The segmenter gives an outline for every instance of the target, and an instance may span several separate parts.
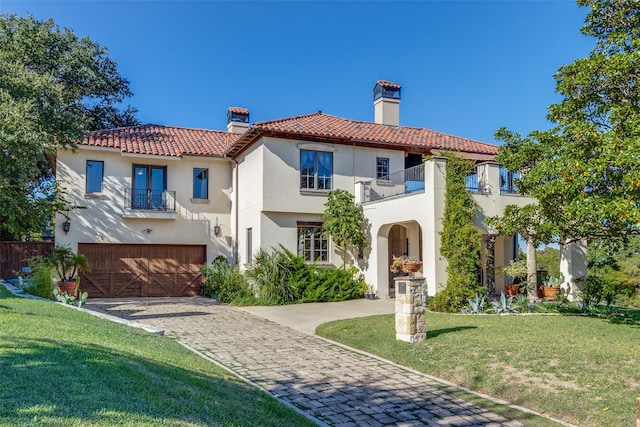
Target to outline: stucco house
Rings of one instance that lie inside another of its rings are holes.
[[[532,202],[515,191],[512,175],[494,161],[498,146],[421,128],[399,126],[400,85],[379,80],[374,87],[374,122],[362,122],[329,115],[322,112],[250,124],[248,109],[233,107],[227,111],[227,131],[148,125],[92,132],[74,151],[58,150],[56,174],[73,205],[84,207],[68,212],[68,232],[61,231],[66,218],[59,214],[56,243],[70,245],[88,256],[91,270],[82,277],[82,287],[93,297],[195,295],[204,281],[198,267],[221,255],[245,267],[257,249],[281,245],[315,263],[341,264],[339,253],[323,235],[321,217],[329,190],[342,189],[352,192],[367,218],[371,247],[353,260],[382,299],[394,295],[389,270],[392,255],[411,255],[421,258],[430,296],[446,284],[445,261],[438,252],[444,201],[445,160],[437,156],[444,151],[455,151],[477,162],[477,171],[468,178],[468,186],[481,208],[475,224],[485,237],[485,243],[497,267],[514,258],[515,239],[490,234],[483,217],[500,214],[506,204],[523,204]],[[495,277],[484,253],[480,280],[493,282],[497,293],[504,289],[503,277]],[[433,156],[424,162],[423,155]]]

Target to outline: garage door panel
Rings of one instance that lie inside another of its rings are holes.
[[[204,283],[204,275],[201,273],[177,273],[176,287],[174,291],[177,295],[190,296],[195,296],[200,294],[200,290]]]
[[[82,276],[86,280],[90,297],[126,297],[149,296],[180,296],[197,295],[205,281],[200,271],[200,266],[206,263],[206,246],[202,245],[119,244],[78,243],[79,252],[87,256],[91,270]]]
[[[84,274],[80,281],[80,290],[88,293],[89,297],[94,298],[110,297],[110,281],[111,283],[110,273],[99,273],[89,272]]]
[[[146,296],[143,292],[146,282],[146,274],[140,274],[114,273],[110,276],[112,277],[111,286],[111,297],[133,297]]]

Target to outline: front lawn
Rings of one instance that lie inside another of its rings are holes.
[[[428,312],[426,316],[427,340],[418,344],[410,344],[395,340],[394,314],[333,322],[319,326],[317,334],[375,354],[420,371],[581,426],[634,426],[640,394],[640,311],[630,311],[626,317],[601,318],[576,316],[548,315],[495,316],[491,315],[459,315]]]
[[[0,421],[0,426],[37,425],[60,426],[210,426],[215,425],[236,426],[277,426],[288,425],[311,426],[315,424],[270,397],[230,375],[225,371],[193,354],[172,340],[108,321],[56,304],[13,297],[0,285]]]

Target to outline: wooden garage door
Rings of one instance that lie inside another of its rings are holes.
[[[206,264],[206,245],[171,245],[78,243],[78,251],[88,257],[90,271],[81,275],[80,287],[83,291],[87,291],[90,297],[146,297],[189,296],[198,295],[204,282],[203,274],[199,270],[201,265]]]

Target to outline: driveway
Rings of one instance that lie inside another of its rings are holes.
[[[201,355],[225,367],[247,381],[261,388],[286,404],[293,406],[321,425],[342,426],[519,426],[524,424],[495,413],[491,410],[499,406],[515,417],[517,409],[503,402],[484,397],[472,403],[459,399],[461,388],[379,358],[312,335],[315,325],[322,321],[368,314],[393,312],[393,302],[363,300],[340,303],[277,307],[236,308],[201,297],[184,298],[112,299],[90,299],[86,308],[164,329],[165,334]]]

